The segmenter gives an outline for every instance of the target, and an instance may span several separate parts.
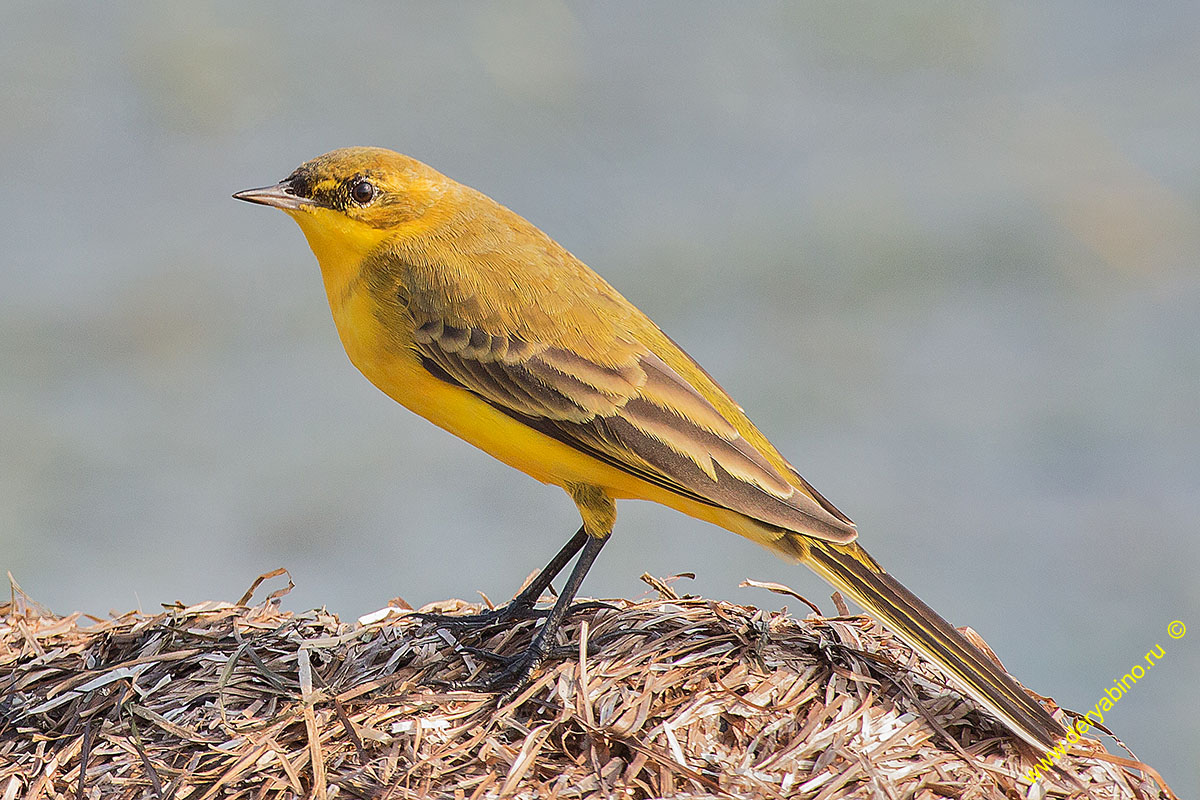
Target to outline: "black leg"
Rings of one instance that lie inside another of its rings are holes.
[[[564,545],[556,555],[530,583],[530,584],[511,600],[508,606],[522,606],[531,607],[536,604],[542,593],[550,586],[551,582],[585,545],[589,538],[582,525],[568,542]]]
[[[454,627],[475,627],[507,622],[517,619],[525,619],[543,615],[548,612],[535,612],[534,607],[544,591],[548,588],[553,580],[580,550],[589,538],[582,526],[535,578],[504,606],[478,614],[464,615],[415,614],[418,618]]]
[[[585,542],[579,557],[553,608],[538,630],[528,648],[522,653],[507,660],[506,666],[479,682],[464,683],[460,687],[492,690],[505,689],[501,702],[507,700],[527,684],[531,674],[542,662],[553,645],[558,631],[585,576],[608,538],[591,537],[584,534]]]

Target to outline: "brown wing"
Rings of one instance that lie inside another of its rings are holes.
[[[413,341],[429,371],[459,385],[531,427],[622,470],[689,498],[732,510],[766,524],[838,542],[850,542],[856,537],[853,525],[837,517],[785,478],[690,384],[648,348],[625,342],[619,364],[602,364],[571,349],[525,340],[515,335],[491,333],[477,326],[452,324],[441,318],[418,319]]]

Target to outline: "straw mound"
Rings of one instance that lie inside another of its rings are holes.
[[[1025,777],[1033,762],[904,646],[863,617],[795,619],[786,614],[692,597],[681,598],[657,581],[658,599],[610,601],[574,612],[566,625],[570,642],[589,641],[593,653],[563,647],[524,692],[498,709],[494,695],[443,689],[438,682],[467,678],[490,666],[459,643],[510,653],[529,642],[532,622],[506,630],[453,631],[390,609],[350,625],[325,611],[286,612],[274,596],[258,606],[211,602],[102,620],[52,616],[19,594],[0,610],[0,800],[22,797],[210,798],[215,797],[717,797],[914,798],[1167,797],[1169,792],[1105,753],[1065,757],[1066,774],[1046,776],[1032,786]],[[479,609],[456,600],[435,610],[465,612]]]

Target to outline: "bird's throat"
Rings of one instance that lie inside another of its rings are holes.
[[[360,224],[334,212],[321,209],[310,210],[302,209],[289,213],[301,228],[319,264],[330,305],[336,317],[340,308],[349,300],[359,279],[366,256],[378,247],[387,236],[387,231]]]

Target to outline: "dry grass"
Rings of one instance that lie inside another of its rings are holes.
[[[786,614],[676,594],[652,578],[659,597],[582,610],[567,621],[569,640],[593,646],[564,648],[517,698],[499,708],[493,695],[441,689],[439,682],[466,678],[489,666],[458,646],[461,642],[509,653],[529,641],[531,624],[482,633],[454,632],[391,609],[348,625],[326,611],[286,612],[274,596],[256,606],[213,602],[104,619],[50,615],[16,590],[0,621],[0,799],[33,798],[536,797],[713,797],[912,798],[1171,797],[1146,767],[1101,752],[1066,757],[1064,773],[1028,783],[1029,757],[906,648],[864,617],[797,619]],[[465,612],[476,608],[455,600],[436,609]]]

